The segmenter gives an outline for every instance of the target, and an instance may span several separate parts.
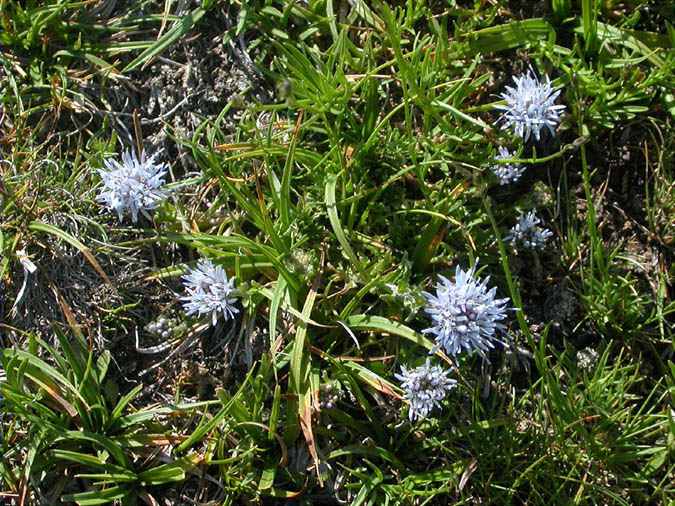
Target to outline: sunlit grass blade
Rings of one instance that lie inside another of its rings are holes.
[[[599,7],[597,4],[597,0],[581,0],[582,12],[582,23],[585,42],[585,51],[590,54],[592,54],[597,51],[597,46],[598,24],[597,19]]]
[[[470,48],[473,54],[504,51],[527,45],[537,44],[543,41],[555,41],[556,32],[550,24],[543,19],[535,18],[522,21],[511,21],[504,24],[470,32],[464,35],[468,39]]]
[[[155,42],[124,68],[122,72],[126,73],[148,62],[161,53],[187,33],[193,28],[206,13],[208,9],[203,7],[199,7],[183,17],[169,30],[158,40]]]
[[[74,502],[79,506],[94,506],[104,504],[108,504],[117,501],[121,501],[127,498],[131,495],[131,491],[125,487],[117,486],[98,491],[92,491],[74,494],[66,494],[60,499],[63,501],[70,501]]]
[[[58,228],[48,224],[36,221],[31,223],[29,227],[31,230],[50,234],[66,242],[80,251],[84,255],[86,259],[101,277],[108,285],[112,286],[112,283],[94,256],[89,248],[76,238],[64,231]]]
[[[386,395],[395,399],[401,399],[402,397],[397,387],[393,384],[372,371],[361,365],[354,362],[344,362],[343,365],[346,369],[351,371],[357,378],[372,388]]]
[[[279,200],[279,210],[281,222],[285,229],[289,227],[291,222],[290,218],[291,198],[291,177],[295,159],[294,155],[302,119],[302,115],[300,115],[295,128],[288,151],[288,155],[284,164],[283,172],[282,176]]]
[[[307,444],[308,450],[314,462],[317,473],[319,473],[319,460],[312,425],[313,408],[310,377],[312,362],[306,342],[308,326],[303,322],[298,325],[293,342],[290,363],[290,394],[297,396],[297,414],[289,413],[293,418],[297,418],[298,422],[290,422],[289,431],[285,436],[287,441],[292,441],[296,431],[295,427],[299,424]],[[310,317],[316,299],[318,286],[321,278],[319,274],[316,278],[306,297],[303,307],[302,313],[306,318]]]
[[[336,187],[338,175],[329,175],[326,182],[325,191],[325,202],[330,223],[338,241],[342,247],[344,253],[354,266],[358,269],[360,263],[347,238],[339,218],[336,201]]]
[[[197,248],[206,246],[215,247],[232,248],[233,251],[241,252],[243,248],[258,252],[265,256],[275,267],[278,273],[283,276],[291,289],[296,293],[300,291],[301,285],[297,277],[288,270],[281,260],[282,255],[273,248],[256,242],[243,236],[233,236],[226,237],[207,234],[194,234],[190,235],[182,234],[166,234],[157,240],[171,240],[190,245]]]
[[[344,320],[344,324],[351,328],[357,329],[370,330],[388,333],[402,337],[410,341],[431,351],[436,346],[433,342],[410,328],[402,324],[380,316],[360,315],[351,315]],[[447,362],[451,363],[447,356],[440,351],[436,351],[437,355]]]

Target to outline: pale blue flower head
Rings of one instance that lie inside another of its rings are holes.
[[[491,166],[492,171],[498,179],[501,185],[505,185],[517,181],[525,171],[525,167],[520,165],[512,164],[502,164],[496,163]],[[497,160],[501,160],[513,158],[515,156],[506,148],[502,146],[498,147],[499,154],[494,158]]]
[[[442,348],[446,353],[455,356],[465,351],[469,352],[478,351],[482,356],[494,347],[494,342],[500,342],[496,336],[497,332],[504,329],[504,325],[500,322],[506,318],[508,298],[496,299],[496,288],[487,288],[489,277],[482,280],[478,279],[475,272],[476,266],[466,271],[457,266],[454,282],[440,275],[435,295],[425,292],[423,294],[427,301],[425,312],[431,317],[432,326],[422,332],[435,336],[436,348]]]
[[[401,374],[395,374],[396,379],[401,380],[401,387],[404,391],[404,397],[409,403],[409,419],[414,422],[419,419],[426,418],[433,409],[438,407],[449,391],[456,386],[457,381],[448,377],[449,371],[445,371],[440,367],[431,365],[428,358],[425,364],[414,369],[408,369],[404,366],[401,367]]]
[[[511,127],[517,135],[527,141],[532,133],[537,140],[540,140],[541,130],[545,127],[550,131],[551,135],[555,135],[554,129],[560,121],[560,114],[565,109],[565,105],[553,105],[561,90],[554,91],[547,75],[541,83],[531,68],[527,73],[513,78],[516,87],[506,86],[506,92],[499,95],[506,101],[506,105],[497,105],[496,108],[504,111],[499,121],[504,121],[502,128]]]
[[[511,228],[510,233],[505,238],[505,240],[521,245],[527,249],[542,249],[549,237],[553,235],[551,231],[541,226],[541,221],[536,215],[533,210],[520,216],[517,223]]]
[[[222,267],[214,265],[210,260],[201,260],[194,269],[190,270],[182,279],[187,295],[181,298],[187,315],[200,315],[211,314],[212,325],[216,325],[218,318],[222,315],[225,320],[233,319],[239,311],[235,306],[237,300],[236,296],[237,292],[234,286],[234,278],[228,279],[227,275]]]
[[[140,158],[130,151],[122,153],[122,162],[112,159],[108,159],[104,161],[105,168],[98,171],[102,179],[103,187],[97,199],[108,208],[115,211],[121,221],[124,214],[130,214],[133,222],[137,223],[139,212],[149,217],[148,211],[155,209],[167,197],[168,192],[162,188],[167,170],[167,165],[163,163],[155,163],[156,154],[148,158],[145,153],[141,154]]]

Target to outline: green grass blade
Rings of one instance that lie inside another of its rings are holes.
[[[344,320],[344,324],[351,328],[363,330],[368,330],[384,332],[402,337],[410,341],[431,351],[435,346],[433,342],[412,329],[398,322],[393,321],[384,317],[361,314],[350,316]],[[450,364],[448,357],[438,350],[437,355]]]
[[[588,53],[594,53],[597,49],[597,40],[598,30],[597,17],[599,8],[597,5],[597,0],[581,0],[582,8],[582,23],[585,42],[585,51]]]
[[[95,456],[68,450],[56,449],[51,451],[51,455],[58,459],[75,463],[85,467],[94,467],[105,471],[110,474],[114,474],[117,481],[123,481],[132,482],[137,480],[137,475],[130,471],[122,467],[106,462]]]
[[[340,244],[344,253],[354,266],[358,268],[360,263],[349,242],[346,236],[338,215],[335,194],[338,175],[329,175],[326,182],[325,189],[325,202],[330,223],[338,241]]]
[[[119,418],[127,405],[140,393],[143,388],[143,384],[140,384],[135,387],[132,390],[122,397],[119,400],[112,412],[110,419],[110,423],[114,423],[115,420]]]
[[[559,23],[569,16],[571,11],[571,0],[552,0],[551,5],[553,14],[553,18]]]
[[[291,187],[291,177],[293,166],[295,162],[295,150],[297,143],[298,130],[299,125],[297,125],[291,140],[283,170],[279,201],[279,212],[284,231],[290,227]]]
[[[468,40],[471,54],[479,54],[489,52],[496,52],[514,49],[518,47],[534,44],[549,40],[555,41],[555,30],[546,20],[538,18],[534,18],[521,21],[513,21],[500,25],[469,32],[465,36]]]
[[[302,431],[310,453],[318,469],[318,456],[312,426],[312,406],[310,377],[311,359],[306,341],[308,325],[302,322],[298,324],[296,334],[293,341],[290,362],[289,394],[296,397],[297,401],[289,403],[288,407],[289,411],[288,415],[289,419],[285,435],[286,441],[292,441],[297,437],[298,426]],[[321,275],[319,274],[315,279],[308,293],[303,305],[302,314],[305,318],[309,318],[313,309],[317,294],[317,290],[320,283]],[[290,411],[295,408],[295,412]]]
[[[441,242],[447,231],[447,225],[444,226],[442,219],[434,216],[431,222],[425,227],[421,236],[416,245],[413,255],[413,264],[416,271],[421,272],[426,271]]]
[[[176,447],[175,452],[176,454],[186,450],[204,438],[209,433],[216,428],[229,413],[237,399],[243,395],[244,389],[249,382],[252,375],[255,369],[251,369],[237,391],[235,395],[230,398],[221,409],[208,421],[199,425],[186,440]]]
[[[88,406],[86,401],[82,396],[77,388],[67,378],[54,368],[39,358],[30,353],[25,351],[8,348],[2,352],[7,361],[13,358],[25,361],[29,364],[31,370],[26,369],[26,374],[31,376],[35,381],[39,381],[45,388],[49,388],[44,382],[46,381],[57,383],[61,385],[78,399],[86,407]]]
[[[186,458],[179,461],[161,465],[151,469],[139,473],[138,478],[141,484],[145,486],[162,485],[167,483],[183,481],[186,477],[185,468],[188,466]]]
[[[130,490],[121,486],[115,486],[104,490],[96,491],[92,491],[74,494],[68,494],[61,497],[61,501],[66,502],[74,502],[80,506],[95,506],[103,504],[108,504],[115,501],[121,501],[130,496]]]
[[[295,293],[299,292],[302,286],[297,276],[293,274],[286,268],[281,260],[282,256],[277,250],[268,246],[259,243],[240,235],[222,236],[207,234],[166,234],[156,240],[167,240],[174,241],[189,245],[196,248],[207,246],[219,246],[230,249],[241,255],[242,249],[249,249],[260,253],[266,257],[274,266],[277,272],[285,278],[291,290]]]
[[[475,118],[465,113],[446,103],[439,101],[434,101],[432,105],[433,105],[449,112],[454,116],[458,118],[468,122],[478,127],[482,130],[488,128],[487,124],[479,118]]]
[[[161,53],[191,30],[206,13],[207,9],[199,7],[180,19],[180,20],[158,40],[125,67],[122,72],[126,73],[148,62],[153,58]]]
[[[348,361],[343,363],[344,367],[355,375],[358,379],[374,389],[390,397],[397,399],[401,398],[399,391],[400,389],[392,383],[369,369],[355,362]]]
[[[284,278],[279,278],[276,283],[270,304],[269,315],[269,326],[270,346],[274,355],[275,345],[276,347],[277,321],[279,308],[286,295],[286,283]]]
[[[531,333],[528,325],[522,310],[523,307],[519,289],[515,282],[511,273],[507,252],[498,227],[492,211],[492,205],[489,199],[485,196],[484,201],[484,208],[492,226],[498,248],[501,263],[506,279],[513,306],[516,310],[516,316],[522,333],[531,341]]]
[[[28,228],[31,230],[50,234],[66,242],[80,251],[84,255],[86,259],[109,286],[113,286],[110,280],[96,259],[91,252],[91,250],[80,241],[68,233],[53,226],[42,222],[35,221],[30,223]]]
[[[95,443],[103,449],[107,450],[120,466],[125,469],[129,467],[129,461],[127,456],[117,442],[110,438],[98,433],[76,430],[61,431],[55,442],[62,442],[71,443],[75,441],[85,441],[91,443]]]

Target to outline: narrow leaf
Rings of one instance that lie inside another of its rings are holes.
[[[80,251],[84,256],[85,258],[108,285],[113,286],[110,280],[100,265],[91,252],[89,248],[76,238],[66,232],[61,230],[54,226],[37,221],[34,221],[29,225],[29,229],[35,231],[47,233],[59,238],[63,240]]]
[[[205,8],[199,7],[180,19],[181,20],[177,23],[158,40],[153,45],[149,47],[123,69],[124,74],[147,62],[161,53],[183,36],[188,33],[203,16],[207,12]]]
[[[360,263],[349,242],[342,227],[337,210],[335,193],[337,180],[338,175],[329,175],[325,187],[325,202],[329,219],[331,226],[342,249],[353,265],[358,267]]]
[[[410,328],[398,322],[393,321],[381,316],[362,315],[353,315],[345,319],[343,323],[351,328],[368,330],[385,332],[405,338],[429,350],[434,349],[434,343],[422,335]],[[452,363],[449,358],[441,351],[437,351],[435,354],[451,365]]]

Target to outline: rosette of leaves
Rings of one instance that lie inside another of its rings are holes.
[[[84,490],[62,496],[61,500],[74,502],[80,505],[102,504],[139,496],[153,486],[184,480],[196,462],[190,455],[158,461],[156,447],[171,445],[176,437],[156,420],[167,415],[176,415],[193,410],[198,405],[136,410],[130,406],[144,386],[140,384],[124,396],[117,396],[114,384],[105,380],[111,359],[108,351],[95,358],[81,336],[71,339],[57,330],[58,350],[33,335],[28,350],[5,348],[0,356],[7,377],[0,384],[6,428],[1,460],[8,462],[23,459],[23,476],[4,475],[5,482],[18,491],[28,483],[45,483],[66,473],[79,479]],[[49,362],[40,356],[49,357]]]

